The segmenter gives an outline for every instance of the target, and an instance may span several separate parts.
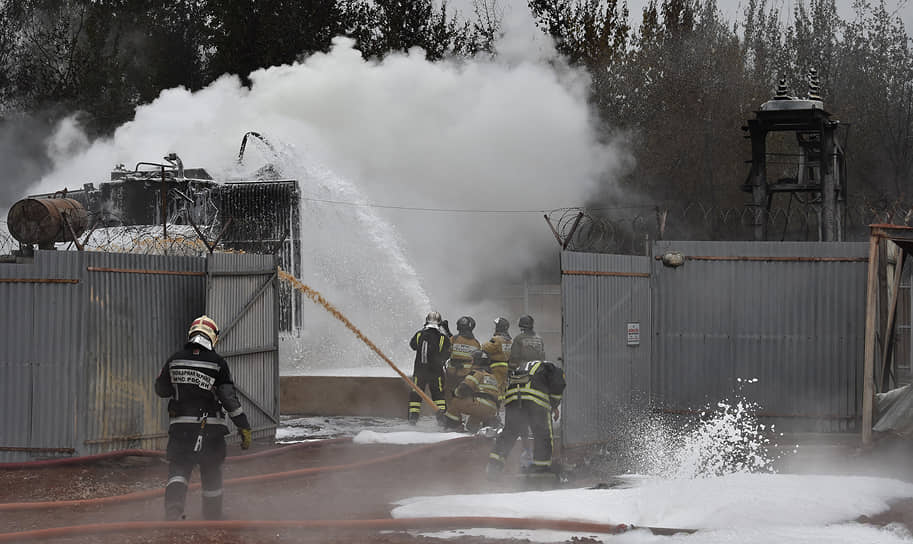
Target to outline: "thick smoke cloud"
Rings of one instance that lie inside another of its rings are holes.
[[[110,139],[95,142],[83,151],[55,159],[56,170],[44,178],[37,190],[52,191],[69,184],[102,180],[113,164],[157,159],[174,150],[188,167],[202,166],[217,176],[237,175],[236,156],[241,136],[250,129],[262,133],[296,159],[285,165],[286,173],[302,179],[303,213],[317,218],[304,235],[306,268],[302,280],[323,292],[367,331],[368,337],[388,339],[397,351],[431,307],[455,321],[460,314],[475,313],[480,324],[499,314],[496,308],[478,303],[477,279],[512,281],[546,257],[557,259],[557,246],[540,210],[582,204],[598,187],[603,193],[623,159],[614,146],[598,141],[586,100],[588,81],[582,73],[566,68],[528,21],[525,34],[511,31],[499,47],[504,52],[495,60],[427,62],[421,50],[365,62],[350,40],[339,38],[329,53],[313,55],[299,63],[255,71],[248,89],[234,76],[225,76],[196,94],[180,88],[163,91],[157,100],[137,109],[135,119],[119,128]],[[80,147],[79,136],[69,131],[55,139],[58,150],[72,140]],[[333,200],[385,206],[356,208],[321,201]],[[312,323],[308,330],[326,334],[337,325]],[[375,297],[376,291],[403,291],[402,296]],[[257,155],[249,150],[247,162],[252,170]],[[477,332],[482,336],[489,332],[484,324]],[[361,215],[350,223],[344,216]],[[325,265],[307,268],[319,260]]]
[[[24,196],[26,190],[51,169],[51,162],[47,155],[47,139],[51,135],[53,127],[32,117],[20,115],[0,118],[0,162],[3,166],[0,170],[0,210],[7,210],[11,205]],[[6,220],[5,212],[1,219]]]

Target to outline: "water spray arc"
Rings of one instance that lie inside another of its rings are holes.
[[[286,272],[280,269],[279,272],[279,277],[290,284],[314,302],[320,305],[338,320],[342,323],[373,351],[379,356],[436,412],[438,409],[433,400],[423,391],[404,373],[369,339],[347,318],[334,306],[325,299],[320,293],[301,282]]]

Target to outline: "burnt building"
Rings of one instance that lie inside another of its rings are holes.
[[[101,231],[126,227],[148,227],[145,232],[154,231],[156,236],[167,239],[177,231],[194,233],[210,252],[217,247],[222,250],[261,254],[277,254],[282,269],[296,276],[300,275],[301,262],[300,241],[300,193],[298,181],[294,179],[283,179],[270,168],[261,169],[255,179],[223,181],[215,180],[202,168],[185,169],[178,155],[169,154],[164,163],[140,162],[131,170],[119,164],[110,174],[110,180],[98,184],[86,183],[79,189],[62,188],[57,193],[31,196],[37,198],[65,197],[81,203],[88,212],[88,236]],[[300,327],[301,294],[283,283],[280,292],[280,330],[291,331]]]

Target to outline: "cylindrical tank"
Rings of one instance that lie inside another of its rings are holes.
[[[88,222],[88,213],[81,203],[73,199],[67,198],[52,198],[46,199],[28,198],[16,202],[9,210],[7,223],[11,235],[22,244],[37,244],[41,246],[51,245],[55,242],[73,241],[73,234],[78,237],[86,230]],[[74,233],[71,234],[63,219],[64,215]]]

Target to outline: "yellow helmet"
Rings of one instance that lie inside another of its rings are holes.
[[[193,321],[188,332],[188,339],[192,339],[196,335],[202,335],[206,337],[213,346],[216,342],[219,334],[218,328],[214,320],[206,315],[202,315]]]

